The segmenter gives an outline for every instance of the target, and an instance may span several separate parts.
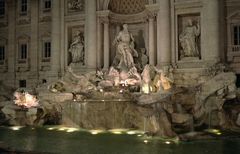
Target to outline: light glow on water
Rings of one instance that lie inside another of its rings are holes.
[[[115,129],[111,131],[102,129],[88,130],[82,129],[77,127],[59,126],[31,127],[16,126],[12,127],[5,127],[1,126],[0,129],[0,140],[8,145],[10,148],[25,152],[25,151],[29,151],[35,153],[99,153],[99,149],[101,149],[101,153],[129,153],[129,149],[131,149],[130,153],[137,153],[148,154],[146,153],[157,154],[162,153],[166,154],[173,153],[177,153],[192,154],[192,152],[199,153],[213,154],[215,153],[219,154],[232,153],[237,153],[240,149],[238,145],[240,144],[240,139],[236,138],[235,134],[230,134],[234,137],[233,139],[229,138],[225,139],[225,135],[222,140],[205,140],[194,142],[181,142],[181,144],[176,144],[181,141],[177,137],[173,138],[165,138],[154,136],[148,136],[140,131],[138,130],[126,129],[128,130],[120,129]],[[112,132],[117,131],[122,132],[122,135],[116,135]],[[226,145],[223,152],[222,148],[216,148],[224,145]],[[223,131],[213,132],[224,134],[226,133]],[[59,131],[60,128],[64,128],[64,131]],[[67,131],[73,132],[75,133],[70,133]],[[216,136],[220,138],[222,136]],[[232,144],[234,146],[228,146]],[[58,146],[56,149],[56,144]],[[115,148],[120,147],[122,148]]]

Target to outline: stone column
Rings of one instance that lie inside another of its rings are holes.
[[[65,42],[66,39],[65,38],[66,34],[65,36],[65,29],[64,31],[65,26],[64,25],[65,21],[64,20],[65,14],[64,9],[65,11],[65,2],[64,0],[60,0],[61,4],[60,2],[60,28],[61,38],[60,42],[61,40],[60,47],[61,51],[60,52],[60,75],[63,76],[64,76],[65,72],[65,68],[67,65],[65,58],[66,52],[65,47],[69,45],[66,43]]]
[[[61,40],[60,25],[60,1],[58,0],[53,0],[52,3],[52,23],[51,40],[51,53],[52,51],[51,60],[51,71],[53,76],[51,77],[58,77],[60,70],[60,44]]]
[[[102,41],[102,31],[103,33],[102,28],[103,27],[101,22],[99,18],[98,20],[97,35],[97,67],[100,68],[101,68],[103,63],[102,61],[103,57],[102,59],[103,56],[102,47],[103,46]]]
[[[116,27],[116,35],[120,32],[121,28],[121,25],[117,24]]]
[[[155,65],[155,44],[154,39],[155,41],[154,30],[154,18],[150,17],[149,20],[149,64],[154,65]]]
[[[97,26],[96,9],[96,0],[87,0],[86,3],[86,20],[87,34],[86,32],[87,38],[87,49],[86,53],[87,57],[86,56],[87,60],[86,62],[88,70],[89,69],[96,69],[97,61],[97,46],[96,48],[97,42]]]
[[[201,42],[202,40],[202,50],[201,48],[203,58],[204,60],[215,63],[220,61],[220,21],[219,23],[220,19],[219,0],[210,0],[212,1],[207,0],[203,0],[202,22],[201,27],[202,37]]]
[[[159,8],[159,10],[157,16],[157,65],[160,66],[169,65],[171,60],[171,50],[170,37],[171,33],[170,32],[171,28],[170,27],[170,0],[158,0]]]
[[[146,54],[149,55],[149,24],[147,21],[144,23],[145,37],[145,42]]]
[[[40,4],[36,1],[30,1],[31,3],[31,31],[30,52],[30,60],[31,76],[32,80],[35,80],[35,84],[37,84],[39,76],[38,73],[39,56],[38,45],[39,44],[38,39],[38,18],[35,17],[38,17],[38,4]],[[41,50],[40,52],[42,52]]]
[[[109,45],[109,23],[107,19],[106,20],[105,22],[104,20],[104,69],[108,69],[109,67],[109,57],[110,55],[109,50],[110,46]]]
[[[15,10],[17,1],[9,1],[8,5],[8,9],[12,11],[8,11],[8,46],[8,52],[6,52],[6,56],[8,61],[7,60],[8,69],[8,73],[7,84],[11,86],[17,87],[16,82],[16,75],[15,77],[16,69],[16,50],[17,52],[16,43],[16,9]]]

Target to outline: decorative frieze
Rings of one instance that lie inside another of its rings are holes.
[[[74,12],[80,12],[84,11],[85,5],[85,1],[83,0],[67,0],[67,9],[69,13]]]

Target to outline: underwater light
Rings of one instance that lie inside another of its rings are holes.
[[[93,135],[95,135],[103,132],[103,130],[90,130],[90,133]]]
[[[51,127],[46,129],[50,130],[53,130],[55,128]]]
[[[123,93],[123,90],[122,89],[118,92]]]
[[[150,141],[147,140],[142,141],[146,144]]]
[[[128,131],[127,134],[132,135],[136,134],[136,132],[134,131]]]
[[[99,133],[95,131],[94,131],[90,133],[93,135],[95,135]]]
[[[170,141],[166,141],[165,144],[171,144],[171,142]]]
[[[212,132],[217,133],[220,131],[216,129],[212,129]]]
[[[12,126],[14,127],[11,127],[9,128],[15,131],[19,130],[24,126]]]
[[[62,131],[63,131],[67,129],[66,127],[61,127],[57,130]]]
[[[140,137],[143,135],[139,134],[136,136]]]
[[[98,90],[101,92],[103,92],[103,89]]]
[[[221,134],[220,130],[216,129],[207,129],[206,132],[215,134],[219,135],[220,134],[221,136],[222,132]]]
[[[118,131],[114,131],[111,133],[116,134],[122,134],[122,132]]]
[[[66,132],[70,133],[71,132],[78,131],[78,129],[76,128],[67,128],[67,131]]]
[[[129,129],[125,129],[119,128],[121,129],[112,129],[108,131],[114,134],[122,134],[123,132],[127,132],[128,130]]]

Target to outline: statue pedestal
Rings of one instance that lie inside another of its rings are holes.
[[[69,66],[69,68],[70,66],[74,73],[80,74],[79,73],[81,74],[86,73],[86,66],[81,63],[71,63]]]

